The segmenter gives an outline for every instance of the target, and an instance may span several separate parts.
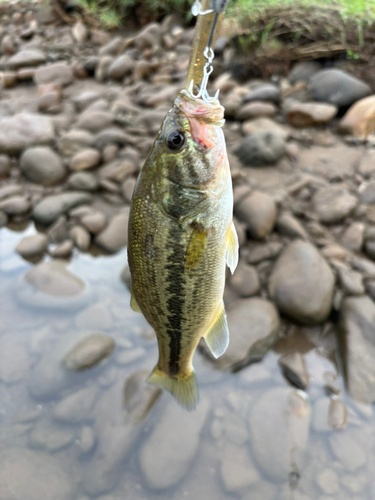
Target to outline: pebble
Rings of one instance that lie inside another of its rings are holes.
[[[307,371],[305,362],[303,356],[300,352],[293,352],[295,353],[286,354],[280,357],[278,361],[279,364],[282,369],[285,376],[290,382],[298,388],[304,390],[308,387],[309,383],[309,376]]]
[[[283,248],[283,244],[277,241],[264,244],[258,244],[250,250],[247,259],[250,264],[256,264],[265,260],[273,259],[279,255]]]
[[[263,238],[272,232],[276,221],[277,212],[275,203],[271,197],[265,193],[255,191],[248,196],[240,200],[237,204],[235,209],[235,213],[238,219],[246,224],[248,230],[252,237],[259,239]]]
[[[337,185],[320,188],[315,194],[312,201],[313,203],[314,209],[320,221],[329,224],[339,222],[351,213],[357,205],[357,198],[348,192],[348,190],[343,186]]]
[[[295,64],[290,73],[288,78],[291,84],[293,85],[299,82],[303,82],[308,83],[311,77],[318,72],[321,68],[321,64],[317,62],[313,61],[306,61],[308,62],[303,62]]]
[[[365,151],[367,152],[359,159],[357,170],[358,168],[358,172],[366,178],[371,177],[374,173],[375,175],[375,150],[370,150]]]
[[[36,222],[42,225],[48,226],[57,220],[61,215],[65,214],[70,210],[75,207],[86,204],[89,204],[93,201],[90,194],[83,192],[65,192],[65,193],[49,196],[44,199],[34,207],[32,214],[33,217]]]
[[[81,454],[84,455],[90,452],[94,447],[96,443],[96,438],[95,433],[92,427],[87,426],[83,426],[79,438],[79,444],[78,444]]]
[[[107,42],[104,46],[99,49],[99,55],[117,55],[121,50],[124,44],[124,39],[120,37],[114,37],[113,39]]]
[[[130,204],[135,186],[136,182],[135,178],[132,177],[125,180],[121,188],[123,196],[126,202]]]
[[[72,35],[75,41],[79,43],[82,43],[86,41],[88,37],[89,33],[87,28],[83,22],[79,21],[72,26]]]
[[[288,110],[287,117],[290,124],[296,127],[306,127],[323,125],[329,122],[336,116],[338,109],[336,106],[330,104],[310,103],[294,103]]]
[[[52,83],[63,86],[66,86],[70,84],[74,81],[74,73],[73,68],[66,63],[62,62],[41,67],[35,71],[34,79],[37,85],[42,85]]]
[[[110,356],[115,346],[115,343],[112,337],[102,334],[95,334],[86,338],[75,346],[64,358],[64,364],[67,369],[75,371],[83,370],[94,366]]]
[[[99,212],[94,212],[96,213],[86,215],[86,216],[82,217],[81,222],[82,226],[86,228],[90,233],[94,235],[98,234],[103,231],[107,224],[107,218],[103,213]]]
[[[54,260],[55,261],[42,262],[31,269],[24,275],[24,280],[32,285],[36,289],[48,295],[52,295],[62,297],[66,297],[79,295],[85,287],[84,281],[68,271],[66,261]]]
[[[336,432],[330,435],[329,439],[328,439],[330,447],[334,456],[345,470],[350,472],[354,472],[365,464],[367,459],[365,451],[361,446],[355,436],[355,432],[351,431],[351,433],[348,429],[344,432]]]
[[[237,111],[235,118],[240,121],[243,121],[251,119],[262,118],[268,118],[272,117],[277,113],[277,109],[275,105],[271,103],[258,102],[250,102],[240,107]]]
[[[272,271],[269,282],[269,293],[282,313],[304,324],[316,324],[325,320],[329,315],[331,310],[334,290],[335,279],[330,267],[312,244],[299,240],[289,244],[278,259]]]
[[[276,227],[279,232],[288,236],[300,238],[305,239],[309,239],[308,234],[298,219],[294,217],[291,213],[286,212],[282,212],[278,217],[276,223]]]
[[[54,139],[54,127],[52,122],[49,118],[39,114],[24,113],[20,113],[13,116],[3,118],[0,122],[0,153],[7,153],[13,155],[19,154],[25,149],[29,147],[51,143]]]
[[[112,114],[108,112],[104,111],[94,111],[88,110],[78,118],[77,126],[79,128],[85,129],[91,132],[98,132],[111,126],[114,122],[114,118]]]
[[[76,323],[77,327],[83,330],[93,330],[97,329],[104,330],[109,330],[113,328],[113,318],[109,308],[107,305],[100,303],[91,305],[77,315],[76,319]]]
[[[95,237],[95,244],[106,251],[110,253],[114,253],[118,251],[122,248],[127,245],[127,238],[128,216],[126,213],[120,213],[115,216],[110,221],[106,228],[100,234]]]
[[[339,131],[344,134],[349,134],[359,138],[360,139],[364,139],[375,131],[375,95],[370,96],[358,101],[352,105],[341,120],[339,126]]]
[[[276,104],[280,101],[281,95],[280,91],[278,87],[272,84],[264,84],[252,90],[244,96],[243,101],[244,103],[252,101],[268,101]]]
[[[259,131],[252,134],[244,139],[235,152],[242,163],[247,166],[258,167],[277,163],[286,153],[286,144],[282,137],[277,133],[272,131]]]
[[[84,111],[84,110],[96,101],[98,101],[102,96],[102,92],[98,91],[86,91],[76,96],[72,99],[77,111],[80,112]]]
[[[86,229],[82,227],[77,225],[72,227],[69,232],[69,235],[74,244],[80,251],[84,252],[88,251],[89,248],[91,243],[91,237],[87,230]]]
[[[88,172],[76,172],[72,174],[69,178],[67,183],[69,188],[77,190],[88,191],[96,191],[99,187],[99,183],[98,179],[94,173]]]
[[[28,259],[36,257],[40,257],[47,249],[48,245],[48,238],[45,234],[39,233],[38,234],[31,236],[23,238],[16,248],[15,251],[25,258]]]
[[[49,253],[52,257],[56,258],[60,258],[62,259],[70,257],[74,247],[74,244],[72,240],[68,240],[56,246],[57,247],[52,250],[49,251]]]
[[[45,147],[36,147],[28,148],[22,155],[20,161],[20,170],[26,178],[38,184],[42,184],[48,186],[60,183],[66,177],[66,170],[57,154],[49,147],[43,146]]]
[[[348,268],[344,265],[336,265],[337,270],[340,284],[345,292],[349,295],[364,295],[365,291],[363,282],[363,278],[361,274]]]
[[[10,216],[16,216],[25,214],[29,212],[31,208],[31,204],[29,199],[25,196],[12,196],[0,202],[0,210],[6,214]]]
[[[286,141],[289,135],[289,131],[277,123],[272,120],[268,118],[257,118],[259,119],[247,120],[242,123],[242,131],[245,136],[248,136],[262,131],[267,132],[271,132],[275,134],[280,136],[281,140],[282,139]]]
[[[26,49],[28,50],[23,50],[17,53],[10,58],[7,63],[8,70],[15,70],[26,67],[33,66],[37,66],[45,63],[46,57],[42,51],[35,49]]]
[[[90,133],[88,131],[76,129],[72,129],[61,136],[58,141],[57,144],[59,152],[64,156],[70,156],[82,151],[82,147],[88,147],[93,145],[95,140],[94,136]]]
[[[331,398],[328,411],[328,422],[329,426],[333,429],[341,429],[345,427],[347,422],[347,410],[345,405],[341,399],[335,398]]]
[[[57,452],[71,445],[75,437],[73,430],[59,426],[51,422],[39,420],[34,427],[29,435],[29,447],[44,450],[51,452]]]
[[[251,266],[247,264],[241,259],[233,275],[230,279],[230,285],[240,297],[249,297],[257,294],[260,290],[260,284],[258,275],[255,267]]]
[[[111,64],[113,63],[114,59],[113,57],[109,55],[104,55],[99,61],[96,67],[95,72],[95,77],[97,81],[101,82],[105,80],[107,76],[108,70]]]
[[[100,153],[95,149],[91,148],[82,151],[76,154],[72,159],[70,165],[70,169],[74,171],[79,171],[91,168],[96,166],[99,164],[101,157]]]
[[[362,203],[371,204],[375,203],[375,181],[371,181],[367,183],[363,183],[360,187],[359,192],[360,200]]]
[[[140,467],[147,485],[154,490],[163,490],[179,483],[187,473],[189,468],[193,462],[199,446],[201,433],[209,412],[210,406],[208,400],[202,399],[193,415],[174,403],[167,406],[155,425],[151,433],[141,448],[139,454]],[[178,442],[178,447],[172,444]]]
[[[341,242],[344,247],[352,251],[357,252],[361,250],[363,244],[364,236],[365,225],[361,222],[352,222],[347,228],[344,232],[341,238]]]
[[[123,79],[124,77],[132,72],[135,66],[135,61],[127,54],[123,54],[114,60],[108,69],[108,77],[112,79],[119,80]]]
[[[52,414],[55,420],[71,424],[78,424],[93,419],[92,410],[97,400],[98,394],[98,389],[94,386],[88,386],[87,388],[83,388],[66,397],[54,406]]]

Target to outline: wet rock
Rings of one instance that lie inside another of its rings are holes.
[[[353,135],[361,139],[365,139],[367,136],[375,131],[375,96],[373,95],[360,100],[351,106],[340,122],[339,127],[339,131],[344,134],[348,134]]]
[[[97,132],[106,128],[110,127],[114,122],[114,118],[112,114],[105,111],[92,111],[88,110],[82,115],[81,115],[77,123],[77,127],[89,130],[91,132]]]
[[[54,129],[52,121],[49,118],[42,115],[25,113],[20,113],[13,116],[4,118],[0,122],[0,153],[18,154],[22,152],[25,148],[40,145],[48,144],[52,142],[54,138]]]
[[[308,239],[308,235],[306,231],[300,222],[290,213],[286,212],[282,212],[277,218],[276,227],[279,232],[286,235],[293,237],[298,237],[304,239]]]
[[[289,82],[293,85],[299,82],[303,82],[307,83],[314,74],[321,70],[321,65],[314,61],[309,61],[307,62],[297,63],[293,68],[289,75]]]
[[[74,73],[73,68],[66,63],[58,63],[42,67],[39,68],[35,73],[34,79],[37,85],[47,84],[52,83],[63,86],[66,86],[70,84],[74,81]]]
[[[39,50],[35,49],[26,49],[28,50],[23,50],[19,52],[13,56],[8,60],[7,65],[10,70],[16,70],[20,68],[31,66],[37,66],[45,63],[46,58],[43,52]]]
[[[277,109],[275,105],[271,103],[258,102],[250,102],[244,105],[239,108],[236,114],[236,120],[243,121],[251,119],[262,118],[269,118],[273,116],[277,113]]]
[[[371,94],[371,89],[367,84],[355,77],[350,75],[339,69],[332,68],[319,71],[309,79],[308,89],[309,93],[314,100],[326,102],[341,107],[348,106],[361,99]]]
[[[100,213],[101,212],[97,212],[95,213],[86,215],[81,219],[81,223],[90,233],[95,235],[100,233],[106,227],[107,223],[107,219],[104,214]]]
[[[228,446],[227,444],[224,455],[221,460],[221,465],[220,469],[221,475],[224,485],[226,491],[233,492],[244,490],[245,491],[254,484],[258,482],[260,478],[259,474],[251,460],[247,449],[240,447]]]
[[[93,145],[95,140],[93,135],[88,132],[88,131],[76,129],[72,129],[65,134],[64,133],[58,141],[58,148],[60,153],[64,156],[70,156],[80,152],[83,147],[88,147]]]
[[[5,155],[0,155],[0,179],[5,178],[9,175],[10,171],[10,160],[9,156]]]
[[[116,80],[120,80],[124,78],[124,77],[132,72],[135,66],[135,62],[128,54],[124,54],[115,59],[108,69],[108,77]]]
[[[74,247],[74,244],[72,240],[67,240],[59,245],[54,249],[49,252],[50,255],[55,258],[60,258],[62,259],[70,257]]]
[[[274,164],[284,156],[286,152],[286,145],[284,140],[277,133],[269,131],[254,132],[251,136],[246,137],[237,149],[236,153],[241,162],[245,165],[254,167]]]
[[[174,403],[168,406],[153,428],[152,432],[140,450],[139,461],[144,478],[148,486],[156,490],[162,490],[180,482],[187,472],[198,450],[201,432],[209,412],[209,404],[208,400],[201,400],[194,414],[194,418],[191,418],[191,414]],[[179,446],[171,446],[178,439]],[[159,453],[162,448],[164,453]]]
[[[287,139],[289,135],[289,131],[287,130],[277,123],[267,118],[259,118],[257,119],[244,121],[242,124],[242,130],[243,134],[247,136],[262,131],[267,132],[271,132],[280,136],[283,140]]]
[[[267,194],[256,191],[239,201],[236,206],[235,213],[238,219],[246,224],[248,230],[253,237],[260,239],[271,233],[276,221],[277,212],[275,203],[271,197]]]
[[[4,211],[0,210],[0,228],[6,226],[8,222],[8,217],[6,213]]]
[[[115,343],[112,337],[102,334],[96,334],[88,337],[74,347],[64,358],[64,364],[68,370],[78,371],[89,368],[99,363],[110,355],[115,347]]]
[[[297,473],[301,470],[309,432],[310,410],[309,405],[302,392],[280,387],[271,389],[259,397],[254,404],[249,416],[249,426],[251,433],[251,440],[255,458],[263,473],[274,481],[279,482],[287,482],[291,472]]]
[[[345,292],[350,295],[364,295],[365,289],[363,283],[363,278],[361,274],[355,271],[349,269],[343,265],[336,265],[337,270],[340,284]]]
[[[99,182],[95,174],[88,172],[76,172],[69,177],[68,182],[68,186],[72,189],[80,190],[85,191],[96,191],[99,186]]]
[[[345,427],[347,422],[347,410],[345,405],[341,399],[335,398],[331,398],[328,411],[328,422],[329,426],[333,429],[341,429]]]
[[[34,207],[32,215],[36,222],[43,225],[50,225],[60,216],[66,213],[73,208],[82,205],[91,203],[92,199],[88,193],[82,192],[66,192],[61,194],[46,197]]]
[[[20,339],[14,338],[10,335],[4,335],[0,341],[0,380],[7,384],[12,384],[24,378],[28,371],[29,367],[29,356],[23,344]]]
[[[22,154],[20,161],[20,169],[24,176],[33,182],[47,186],[57,184],[65,178],[66,174],[66,170],[57,154],[49,147],[35,147],[29,148]]]
[[[347,430],[344,432],[337,432],[330,435],[329,440],[330,447],[336,459],[346,471],[354,472],[365,464],[367,459],[365,450],[362,447],[356,438],[356,433],[352,431]]]
[[[29,447],[55,452],[61,450],[72,444],[75,437],[74,432],[70,429],[59,426],[47,421],[39,420],[34,427],[29,436]]]
[[[296,127],[306,127],[322,125],[329,122],[330,120],[336,116],[338,110],[336,106],[328,104],[308,103],[297,103],[292,105],[288,112],[287,116],[289,123]]]
[[[35,235],[23,238],[16,248],[15,251],[25,258],[28,259],[40,256],[45,252],[48,246],[48,238],[45,234],[39,233]]]
[[[37,265],[26,273],[24,277],[25,281],[29,283],[38,290],[45,294],[62,297],[66,297],[79,295],[85,287],[84,282],[67,270],[67,262],[56,260],[54,261],[44,262]]]
[[[335,471],[331,469],[327,468],[318,474],[317,479],[317,483],[323,493],[328,494],[334,494],[339,492],[340,488],[337,475]]]
[[[96,402],[98,394],[98,388],[94,386],[90,386],[80,390],[71,394],[59,402],[54,408],[52,414],[56,420],[72,424],[78,424],[93,419],[92,411],[93,407]]]
[[[251,91],[244,96],[243,102],[260,101],[267,101],[272,102],[277,104],[280,99],[280,92],[279,88],[274,85],[270,84],[264,84],[266,85],[261,85],[255,89]]]
[[[314,209],[320,221],[328,224],[338,222],[350,214],[357,204],[357,200],[355,196],[351,195],[344,186],[338,185],[323,187],[316,192],[313,198],[313,203]]]
[[[95,149],[91,148],[82,151],[76,154],[72,159],[70,165],[71,170],[78,171],[91,168],[96,166],[99,164],[101,157],[99,151]]]
[[[373,382],[375,378],[375,369],[373,361],[375,354],[375,304],[366,296],[361,297],[355,297],[345,298],[342,303],[340,313],[340,332],[339,336],[341,343],[341,354],[343,358],[345,376],[347,389],[351,397],[357,401],[364,403],[373,403],[375,400],[375,388]]]
[[[25,214],[29,212],[31,208],[31,204],[29,200],[26,196],[13,196],[6,199],[0,202],[0,210],[6,214],[10,216],[16,216]]]
[[[69,232],[69,235],[71,239],[74,243],[75,245],[80,251],[85,252],[89,249],[91,241],[91,237],[89,233],[83,227],[79,226],[73,226]]]
[[[82,43],[86,41],[88,37],[89,33],[87,28],[83,22],[79,21],[73,25],[72,30],[72,35],[75,41],[79,42],[77,43]]]
[[[108,225],[95,239],[95,244],[102,248],[106,251],[112,253],[116,252],[122,248],[127,244],[127,238],[128,216],[126,213],[119,213],[110,221]]]
[[[300,352],[295,352],[290,354],[286,354],[280,357],[278,362],[283,371],[286,378],[294,385],[298,388],[304,390],[308,387],[309,383],[309,376],[306,367],[304,359]]]
[[[70,500],[72,493],[72,482],[59,461],[55,457],[37,452],[24,448],[8,448],[0,451],[0,499],[5,500],[39,500],[46,497],[50,500]]]
[[[269,282],[269,292],[281,312],[292,318],[305,324],[316,324],[326,319],[331,311],[335,280],[330,267],[312,244],[302,241],[296,241],[289,244],[278,259],[271,274]]]
[[[240,297],[249,297],[258,293],[260,289],[259,277],[255,268],[245,263],[241,259],[233,275],[230,279],[230,283],[231,287],[235,290]]]
[[[344,247],[352,251],[358,251],[362,248],[364,236],[364,231],[365,227],[363,223],[359,222],[354,222],[350,224],[343,234],[341,238],[341,242]]]

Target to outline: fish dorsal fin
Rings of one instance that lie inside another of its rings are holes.
[[[224,354],[228,346],[229,342],[229,332],[224,304],[222,303],[208,331],[204,337],[207,345],[215,358],[217,358]]]
[[[190,373],[172,376],[165,373],[156,366],[150,376],[148,377],[147,382],[152,385],[162,388],[170,393],[181,407],[189,411],[194,411],[199,400],[199,393],[194,370],[191,370]]]
[[[227,238],[226,262],[232,274],[233,274],[237,266],[238,262],[238,254],[239,246],[237,233],[233,221],[232,221],[231,225],[228,231]]]
[[[141,313],[141,310],[135,298],[133,291],[131,293],[131,297],[130,304],[131,308],[134,312],[138,312]]]

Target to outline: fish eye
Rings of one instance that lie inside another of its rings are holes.
[[[168,136],[167,141],[167,145],[169,149],[173,150],[177,150],[181,148],[184,145],[185,141],[185,134],[181,131],[174,131]]]

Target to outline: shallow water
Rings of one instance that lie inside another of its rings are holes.
[[[130,293],[119,277],[126,264],[126,249],[113,256],[107,256],[76,253],[66,268],[84,283],[78,294],[68,297],[55,297],[37,290],[23,278],[34,266],[17,255],[13,250],[22,238],[35,232],[32,224],[20,231],[0,229],[0,500],[83,500],[94,496],[108,500],[190,499],[293,500],[358,500],[375,499],[375,424],[372,406],[357,403],[346,394],[331,347],[334,336],[317,328],[306,329],[305,337],[291,336],[286,342],[280,341],[261,363],[253,364],[236,373],[221,372],[198,350],[195,355],[194,364],[200,386],[201,401],[196,412],[189,413],[179,408],[168,394],[161,394],[143,382],[157,361],[157,348],[154,334],[144,319],[129,308]],[[108,359],[93,368],[76,373],[68,373],[62,365],[63,358],[77,342],[93,333],[105,333],[115,338],[116,348]],[[310,383],[306,392],[295,389],[282,375],[278,363],[280,353],[293,352],[299,341],[303,347]],[[339,376],[334,384],[337,395],[330,396],[327,391],[327,377]],[[77,399],[68,397],[78,392]]]

